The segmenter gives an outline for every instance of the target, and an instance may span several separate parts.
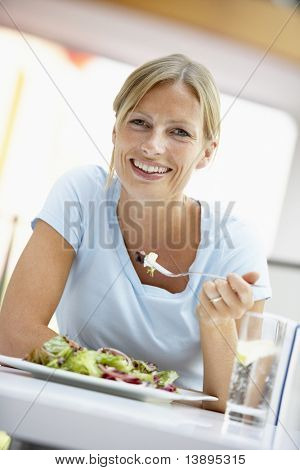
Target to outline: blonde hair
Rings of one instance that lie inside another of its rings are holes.
[[[168,56],[160,58],[147,62],[135,70],[129,75],[115,99],[113,103],[113,107],[116,117],[116,128],[118,129],[124,122],[128,113],[134,109],[149,90],[151,90],[155,85],[166,82],[172,83],[181,82],[189,86],[195,94],[202,105],[203,121],[203,130],[205,142],[213,140],[218,142],[220,134],[220,100],[218,91],[211,73],[201,64],[192,60],[183,54],[173,54]],[[114,175],[114,164],[115,156],[113,151],[109,171],[106,184],[106,189],[110,186]]]

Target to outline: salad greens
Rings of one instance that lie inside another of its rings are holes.
[[[81,347],[76,343],[64,336],[58,335],[45,342],[41,348],[35,349],[23,359],[27,361],[55,368],[106,379],[147,386],[172,392],[176,392],[176,386],[172,383],[180,376],[173,370],[159,371],[156,365],[152,363],[135,359],[128,356],[122,352],[112,348],[101,348],[96,351]]]
[[[11,438],[5,431],[1,431],[0,429],[0,450],[8,450],[10,446],[11,442]]]
[[[25,359],[31,362],[49,366],[50,367],[55,367],[59,368],[62,363],[72,354],[74,350],[71,344],[71,342],[67,341],[64,337],[60,336],[55,336],[48,341],[44,343],[42,347],[38,349],[34,349]]]
[[[68,357],[65,362],[62,362],[60,368],[69,371],[73,371],[84,375],[88,375],[97,377],[101,377],[101,371],[98,366],[98,363],[100,359],[100,355],[97,351],[89,350],[80,350],[72,354]]]

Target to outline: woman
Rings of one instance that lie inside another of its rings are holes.
[[[42,210],[32,222],[34,232],[18,262],[7,290],[1,314],[0,352],[7,355],[23,356],[56,334],[47,326],[55,310],[60,332],[84,346],[95,349],[102,346],[115,347],[134,357],[156,362],[160,369],[174,369],[180,374],[179,385],[200,390],[219,397],[219,401],[203,403],[205,408],[224,412],[237,337],[238,322],[247,310],[263,311],[265,298],[270,297],[270,288],[261,289],[251,286],[260,276],[260,284],[269,284],[266,261],[255,239],[239,219],[213,206],[186,197],[183,191],[194,171],[204,168],[212,158],[219,140],[219,95],[211,75],[205,67],[180,54],[175,54],[146,63],[130,75],[114,101],[116,121],[113,131],[114,148],[109,175],[99,166],[89,165],[68,171],[54,185]],[[198,271],[226,276],[226,280],[206,278],[197,274],[173,279],[156,272],[152,278],[144,267],[135,260],[137,250],[158,253],[159,263],[174,272]]]

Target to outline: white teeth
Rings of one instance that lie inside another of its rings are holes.
[[[140,168],[144,171],[150,173],[164,173],[168,171],[168,168],[164,167],[152,166],[148,166],[142,163],[137,160],[133,160],[134,165],[139,168]]]

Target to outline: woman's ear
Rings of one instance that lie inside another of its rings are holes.
[[[196,169],[200,169],[206,167],[210,161],[217,146],[217,142],[213,141],[211,141],[202,152],[201,154],[202,156],[198,163],[196,167]]]

